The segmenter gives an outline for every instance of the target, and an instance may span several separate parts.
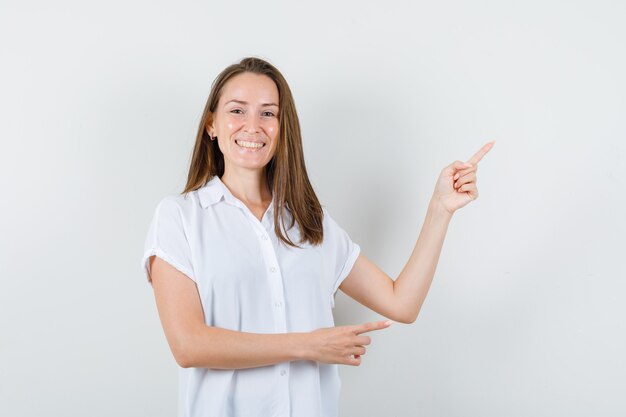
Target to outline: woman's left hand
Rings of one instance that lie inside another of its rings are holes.
[[[492,141],[483,146],[467,163],[460,161],[456,161],[443,169],[438,180],[432,197],[432,201],[439,204],[451,214],[458,209],[463,207],[478,197],[478,192],[476,184],[476,175],[478,163],[493,146],[496,141]]]

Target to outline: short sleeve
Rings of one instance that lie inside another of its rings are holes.
[[[353,241],[345,230],[340,227],[330,215],[325,207],[323,208],[324,216],[323,225],[324,223],[324,245],[328,251],[328,257],[331,261],[331,269],[332,275],[330,285],[331,307],[334,307],[334,301],[337,289],[350,272],[360,253],[360,246]]]
[[[149,262],[151,256],[155,255],[167,262],[175,268],[195,281],[195,277],[193,269],[190,245],[185,231],[182,213],[180,207],[172,197],[165,197],[157,206],[148,231],[144,246],[144,252],[141,264],[144,275],[151,285],[150,265]]]

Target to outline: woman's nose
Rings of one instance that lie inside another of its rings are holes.
[[[245,131],[254,133],[259,132],[260,128],[260,124],[258,118],[255,116],[250,116],[246,117],[246,119],[244,129]]]

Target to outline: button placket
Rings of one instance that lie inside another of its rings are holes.
[[[269,285],[271,298],[274,302],[273,314],[275,325],[275,329],[277,333],[287,333],[286,316],[282,276],[278,267],[279,265],[274,246],[271,236],[268,236],[267,231],[263,225],[241,202],[237,204],[241,208],[262,241],[260,245],[262,255],[266,266],[269,266],[266,275]],[[289,362],[276,364],[280,378],[279,383],[282,393],[279,397],[280,407],[279,415],[287,417],[291,412],[291,405],[289,391]]]
[[[262,255],[266,265],[268,266],[266,274],[270,289],[271,298],[274,302],[273,314],[275,325],[275,329],[277,333],[287,333],[287,328],[286,313],[283,288],[282,275],[278,267],[279,265],[274,246],[263,225],[255,217],[250,219],[252,226],[257,231],[261,241],[260,247]],[[289,416],[291,407],[289,395],[289,362],[275,365],[280,377],[280,384],[283,394],[280,396],[281,400],[282,415]]]
[[[278,333],[287,333],[286,318],[286,313],[284,307],[284,296],[282,276],[278,267],[279,265],[274,246],[271,241],[262,223],[250,213],[248,217],[252,226],[256,231],[261,240],[260,249],[265,262],[267,266],[267,278],[269,283],[271,296],[274,303],[273,308],[275,323],[275,328]]]

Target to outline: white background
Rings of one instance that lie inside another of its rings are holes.
[[[177,369],[161,328],[152,291],[139,267],[146,232],[158,200],[183,190],[198,123],[213,79],[223,68],[249,54],[267,59],[283,72],[293,91],[302,126],[307,168],[318,197],[369,258],[395,279],[412,253],[439,170],[458,159],[466,160],[490,139],[497,142],[478,167],[479,199],[457,212],[451,223],[431,290],[416,322],[376,332],[360,367],[342,367],[341,416],[622,416],[626,414],[626,268],[624,264],[626,145],[626,5],[620,1],[456,1],[424,2],[336,1],[316,3],[160,1],[56,2],[3,0],[0,4],[0,231],[0,416],[174,416],[177,408]],[[339,292],[335,312],[336,324],[356,324],[382,318]]]

